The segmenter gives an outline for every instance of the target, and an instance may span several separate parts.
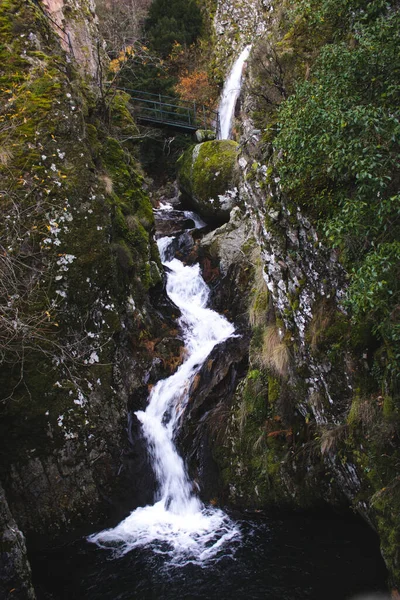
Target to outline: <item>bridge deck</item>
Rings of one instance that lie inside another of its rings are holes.
[[[219,128],[219,117],[218,112],[214,111],[203,105],[199,105],[194,102],[183,101],[174,97],[164,96],[127,88],[119,88],[120,89],[129,93],[131,97],[134,115],[139,122],[154,126],[162,126],[182,131],[188,133],[194,132],[198,129],[204,129],[211,130],[218,134]]]

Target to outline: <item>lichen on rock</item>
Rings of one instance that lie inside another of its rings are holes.
[[[128,407],[134,397],[143,405],[154,377],[168,374],[180,359],[180,348],[172,348],[176,332],[173,319],[161,316],[152,303],[149,291],[158,288],[158,297],[163,296],[160,258],[153,237],[154,221],[151,206],[131,141],[123,136],[138,131],[127,107],[127,95],[119,92],[107,94],[98,81],[86,77],[65,51],[48,18],[33,1],[7,0],[0,4],[0,137],[1,215],[0,360],[1,410],[0,435],[1,481],[19,527],[27,535],[46,535],[51,539],[84,523],[94,523],[103,518],[115,500],[134,496],[133,478],[128,473],[133,464],[123,453],[129,446],[126,429]],[[79,27],[87,17],[78,14],[86,5],[75,2],[73,16]]]

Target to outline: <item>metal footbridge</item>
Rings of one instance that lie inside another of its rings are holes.
[[[164,127],[180,131],[184,133],[193,133],[199,129],[212,130],[218,138],[219,128],[219,116],[218,112],[210,109],[204,105],[194,102],[181,100],[175,97],[159,95],[128,88],[118,87],[118,89],[125,91],[130,95],[130,101],[133,108],[133,115],[138,122],[144,125],[156,127]]]

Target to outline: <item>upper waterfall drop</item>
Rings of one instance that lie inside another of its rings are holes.
[[[232,124],[236,102],[240,92],[243,66],[249,55],[251,50],[251,45],[247,45],[236,60],[226,81],[222,93],[218,112],[219,114],[220,124],[219,139],[230,139]]]

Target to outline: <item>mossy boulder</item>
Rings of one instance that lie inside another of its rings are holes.
[[[206,220],[216,223],[228,222],[231,209],[238,203],[238,193],[235,184],[235,169],[238,151],[238,144],[230,140],[214,140],[195,145],[187,150],[179,160],[178,182],[180,189],[188,203]]]
[[[216,139],[216,135],[214,131],[210,130],[202,130],[200,129],[195,132],[195,136],[198,143],[214,140]]]

